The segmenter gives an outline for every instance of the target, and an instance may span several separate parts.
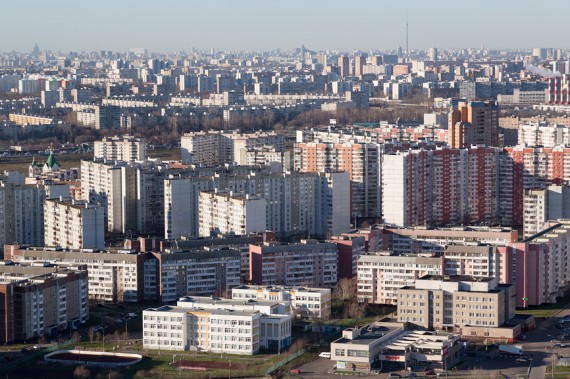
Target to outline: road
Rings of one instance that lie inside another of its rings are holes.
[[[556,325],[561,318],[570,315],[570,304],[556,314],[538,325],[536,329],[527,334],[527,340],[521,341],[516,345],[522,345],[526,354],[532,355],[532,360],[528,363],[517,363],[515,357],[505,357],[495,354],[485,357],[463,357],[464,364],[457,370],[450,372],[450,377],[482,377],[501,374],[505,378],[513,378],[524,377],[528,374],[530,379],[542,379],[547,378],[547,367],[552,364],[552,358],[555,354],[560,357],[570,357],[570,346],[566,348],[553,348],[552,337],[560,334],[561,329],[557,329]],[[332,377],[332,370],[335,362],[328,359],[321,358],[300,367],[302,378],[315,378]],[[386,378],[389,373],[383,373],[379,375],[360,375],[359,378]],[[565,326],[570,327],[570,323]]]

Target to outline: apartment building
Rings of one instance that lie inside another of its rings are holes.
[[[106,137],[99,141],[94,141],[94,158],[97,159],[99,158],[109,160],[115,160],[128,162],[137,161],[143,161],[146,156],[146,141],[126,135],[122,136]]]
[[[85,266],[88,272],[89,292],[89,299],[96,301],[115,302],[135,302],[145,300],[145,286],[151,284],[150,274],[148,278],[143,277],[143,265],[145,261],[145,254],[134,254],[127,250],[113,250],[97,253],[81,250],[67,250],[38,247],[30,247],[18,245],[6,245],[4,252],[4,259],[23,264],[32,264],[36,262],[48,262],[52,264],[58,264],[76,266]],[[155,297],[149,300],[157,299]]]
[[[336,286],[338,275],[338,261],[336,244],[311,240],[301,240],[300,243],[283,244],[268,242],[261,245],[250,245],[250,280],[252,284],[263,285],[271,284],[293,286],[332,287]]]
[[[1,261],[0,269],[0,342],[4,344],[27,340],[45,335],[55,337],[57,333],[72,327],[78,327],[89,319],[87,271],[82,267],[72,268],[53,266],[46,264],[41,266],[35,265],[18,265],[8,261]]]
[[[345,199],[348,195],[349,188],[348,175],[344,173],[304,173],[294,172],[286,174],[273,174],[261,168],[251,169],[234,167],[216,172],[207,173],[203,170],[187,176],[171,176],[165,180],[164,194],[165,200],[165,234],[166,238],[193,237],[199,234],[198,200],[200,192],[214,190],[239,192],[263,198],[265,202],[265,216],[266,228],[281,236],[295,235],[328,236],[348,230],[350,221],[350,211]]]
[[[387,226],[378,226],[383,234],[381,238],[383,249],[388,250],[397,255],[404,254],[418,254],[422,252],[432,252],[442,256],[446,246],[452,244],[462,245],[473,244],[487,244],[495,246],[499,246],[518,241],[518,231],[511,228],[476,226],[445,228],[439,228],[429,229],[424,227],[402,228],[395,228]]]
[[[356,276],[357,270],[357,261],[361,255],[365,254],[365,242],[364,237],[358,236],[349,236],[346,235],[342,236],[334,236],[326,242],[336,243],[338,250],[338,278],[352,278]]]
[[[199,231],[199,236],[212,236],[218,234],[228,234],[233,233],[239,235],[246,235],[250,233],[264,232],[267,228],[266,219],[266,202],[263,198],[246,194],[234,194],[231,192],[220,192],[216,191],[204,191],[199,193],[198,197]]]
[[[444,271],[444,260],[442,257],[426,256],[410,256],[412,255],[398,256],[378,253],[378,254],[361,255],[358,260],[357,287],[357,291],[358,301],[375,304],[398,304],[397,292],[400,288],[414,284],[415,280],[427,275],[442,275]]]
[[[566,185],[551,185],[543,189],[525,189],[524,199],[523,237],[528,238],[540,232],[547,224],[548,220],[565,219],[570,217],[570,187]]]
[[[523,123],[518,126],[518,144],[531,147],[538,146],[542,146],[546,148],[551,148],[557,146],[564,146],[570,144],[570,130],[567,125],[559,124],[551,124],[547,122],[533,122],[531,123]]]
[[[241,148],[239,152],[239,160],[235,161],[239,165],[266,165],[271,167],[271,171],[276,173],[291,170],[293,166],[292,159],[292,155],[290,151],[285,151],[277,149],[273,147],[262,146],[264,147]]]
[[[383,155],[382,172],[383,210],[384,222],[403,227],[422,225],[428,226],[445,225],[455,225],[469,223],[476,224],[480,223],[493,224],[497,223],[499,218],[499,149],[495,148],[474,147],[469,149],[439,149],[433,150],[421,149],[404,151]]]
[[[43,216],[45,196],[45,191],[41,185],[24,185],[22,178],[15,178],[16,174],[11,172],[7,175],[0,175],[0,249],[4,244],[17,243],[17,242],[38,245],[44,245],[44,221]]]
[[[503,221],[513,225],[524,225],[524,191],[528,189],[536,189],[545,188],[552,184],[560,185],[570,179],[570,147],[557,146],[552,148],[516,146],[505,148],[501,158],[500,184],[502,193],[500,197],[501,201],[501,214],[511,212],[508,219]]]
[[[46,199],[44,206],[44,237],[45,245],[54,247],[59,246],[65,249],[84,249],[103,250],[105,247],[105,234],[104,209],[98,204],[89,203],[85,201],[67,200],[59,199]]]
[[[285,301],[290,302],[292,314],[300,318],[329,320],[331,313],[331,288],[316,288],[292,286],[293,287],[283,286],[266,286],[242,285],[237,287],[232,288],[232,299],[237,300],[243,300],[247,301],[251,299],[255,300],[278,301]]]
[[[448,124],[449,132],[449,143],[452,148],[459,148],[468,147],[472,145],[484,145],[490,147],[495,147],[499,146],[498,130],[498,124],[499,108],[497,103],[492,101],[480,102],[482,101],[472,101],[468,102],[459,102],[456,109],[450,111]]]
[[[570,220],[556,220],[551,222],[540,232],[519,242],[514,242],[498,248],[501,261],[501,282],[515,284],[517,294],[516,307],[525,307],[549,303],[555,303],[557,297],[562,296],[566,287],[570,281],[570,267],[564,263],[569,260],[570,242]]]
[[[499,327],[515,315],[515,286],[508,284],[499,284],[498,278],[476,278],[468,276],[452,276],[428,275],[416,280],[414,285],[402,287],[397,291],[398,303],[398,322],[407,322],[424,329],[451,330],[459,334],[464,326],[479,327],[488,329]]]
[[[362,143],[354,141],[341,143],[334,143],[323,137],[323,141],[317,139],[312,142],[296,142],[294,150],[294,169],[301,172],[325,172],[329,170],[348,173],[350,182],[350,207],[352,214],[358,217],[380,217],[382,201],[380,188],[381,170],[381,146],[374,143]]]
[[[96,161],[81,161],[81,191],[82,197],[92,203],[100,203],[104,210],[104,217],[108,232],[128,233],[129,230],[136,230],[137,221],[136,216],[136,172],[134,167],[125,162],[106,162],[102,160]]]
[[[445,247],[444,258],[445,263],[444,270],[444,275],[457,276],[470,276],[476,278],[480,278],[493,277],[501,279],[501,261],[497,246],[485,245],[465,244],[467,245],[449,245]]]
[[[233,131],[212,131],[210,132],[199,132],[187,133],[181,137],[181,159],[183,163],[201,164],[208,166],[216,166],[240,161],[241,150],[257,147],[266,146],[273,146],[279,151],[284,151],[285,141],[284,136],[271,132],[241,133]]]
[[[241,259],[239,251],[229,249],[213,250],[189,251],[172,250],[160,253],[152,253],[150,258],[144,262],[145,292],[145,297],[149,299],[159,299],[163,302],[172,302],[185,295],[208,296],[212,295],[220,296],[232,288],[240,284],[240,263]]]
[[[112,250],[96,253],[80,250],[64,250],[12,245],[6,245],[4,253],[5,259],[20,263],[46,262],[73,265],[85,265],[89,273],[89,296],[91,300],[113,302],[138,302],[143,300],[169,302],[175,301],[182,296],[191,295],[220,295],[240,284],[240,251],[228,249],[204,249],[195,251],[169,250],[162,252],[137,253],[126,249]]]

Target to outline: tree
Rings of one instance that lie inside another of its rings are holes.
[[[93,326],[88,329],[88,336],[91,343],[93,343],[96,336],[96,332]]]
[[[337,300],[345,301],[356,297],[357,287],[356,282],[356,278],[343,278],[338,281],[337,286],[334,293]]]
[[[347,303],[347,305],[346,310],[348,318],[354,319],[358,321],[363,315],[366,307],[366,303],[360,303],[355,299],[354,299]]]
[[[72,334],[71,339],[75,344],[79,343],[81,339],[81,334],[80,336],[79,332],[76,331]]]
[[[73,378],[80,379],[87,379],[91,377],[91,373],[89,369],[82,365],[81,366],[77,366],[74,370],[73,374]]]

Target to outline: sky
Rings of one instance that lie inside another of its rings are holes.
[[[546,47],[570,48],[570,42],[564,16],[570,13],[570,0],[296,0],[37,0],[2,0],[0,6],[0,51],[31,51],[36,41],[41,49],[66,52],[102,50],[123,51],[133,48],[146,48],[152,51],[188,51],[192,48],[223,50],[269,50],[278,48],[289,50],[304,45],[309,49],[317,51],[330,49],[339,51],[406,48],[406,12],[409,24],[409,49],[441,48],[479,48],[483,46],[489,49]]]

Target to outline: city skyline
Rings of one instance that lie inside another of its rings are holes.
[[[292,0],[284,4],[270,4],[257,0],[245,2],[216,1],[197,4],[165,0],[159,10],[152,2],[127,0],[114,4],[107,0],[99,1],[96,8],[89,3],[79,3],[68,0],[59,0],[54,4],[33,0],[3,3],[4,22],[0,27],[0,33],[11,36],[0,43],[0,51],[29,51],[37,43],[43,49],[58,51],[125,50],[142,47],[154,51],[188,51],[192,48],[240,51],[283,49],[288,50],[304,45],[313,50],[386,50],[406,47],[406,13],[409,24],[409,49],[444,48],[467,48],[510,49],[541,47],[568,48],[562,23],[550,23],[546,35],[527,25],[537,10],[535,4],[529,0],[496,2],[486,0],[476,3],[458,3],[447,0],[427,2],[416,0],[392,3],[363,0],[349,5],[339,0],[323,3]],[[570,4],[561,0],[550,0],[541,4],[541,9],[563,13],[570,8]],[[466,21],[465,14],[471,16]]]

